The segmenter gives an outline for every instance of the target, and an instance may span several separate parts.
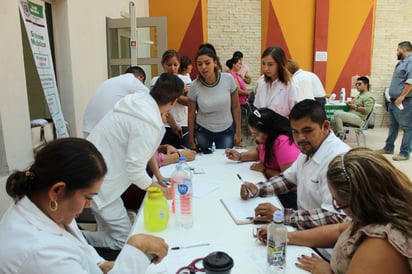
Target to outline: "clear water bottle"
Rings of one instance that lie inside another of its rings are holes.
[[[286,259],[287,237],[287,229],[284,223],[283,212],[279,210],[275,212],[273,222],[268,226],[267,233],[267,273],[286,273]]]
[[[172,192],[173,197],[172,206],[172,210],[175,214],[176,223],[178,227],[189,228],[193,227],[192,202],[192,174],[190,169],[186,162],[185,157],[180,157],[179,162],[176,166],[175,171],[171,174]]]
[[[340,92],[340,102],[344,103],[345,101],[346,93],[345,88],[342,88]]]
[[[212,148],[211,146],[212,152],[215,152],[216,148],[215,142],[212,142]]]

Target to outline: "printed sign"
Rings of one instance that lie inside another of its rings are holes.
[[[45,97],[56,128],[56,134],[58,138],[69,136],[60,103],[53,64],[50,47],[47,27],[45,15],[45,9],[44,2],[39,0],[20,0],[19,8],[24,22],[26,31],[33,55],[35,64],[37,69]]]

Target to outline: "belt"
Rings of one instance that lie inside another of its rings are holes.
[[[390,98],[391,103],[392,102],[396,101],[397,98]],[[412,98],[412,97],[405,97],[404,100]]]

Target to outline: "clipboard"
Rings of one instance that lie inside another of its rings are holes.
[[[263,197],[258,197],[251,199],[247,200],[243,200],[239,197],[232,197],[228,198],[219,199],[233,220],[237,225],[252,224],[255,213],[254,209],[261,203],[268,202],[272,202],[273,204],[273,200],[271,197],[261,198]]]

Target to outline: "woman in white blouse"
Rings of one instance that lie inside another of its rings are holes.
[[[0,220],[0,273],[103,273],[144,273],[151,261],[158,263],[167,255],[168,245],[161,238],[149,235],[137,234],[130,237],[115,262],[106,261],[98,255],[94,248],[88,244],[78,228],[75,219],[85,208],[90,207],[93,197],[98,194],[104,177],[107,171],[106,165],[102,156],[92,143],[84,139],[76,138],[62,138],[49,143],[36,154],[34,163],[25,171],[17,171],[10,175],[6,184],[6,191],[15,201]]]
[[[287,68],[287,60],[284,52],[282,48],[275,46],[273,46],[266,49],[262,54],[262,69],[264,74],[258,79],[256,84],[254,106],[258,108],[266,107],[285,117],[289,116],[290,111],[298,99],[298,87],[292,82],[290,73]]]

